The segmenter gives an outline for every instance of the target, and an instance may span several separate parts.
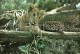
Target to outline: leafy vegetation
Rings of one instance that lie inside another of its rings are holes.
[[[30,3],[34,3],[39,9],[43,9],[47,11],[51,10],[58,7],[63,5],[67,3],[73,4],[78,3],[76,2],[80,2],[78,0],[74,1],[74,0],[73,1],[69,0],[0,0],[0,7],[1,11],[0,9],[0,14],[4,12],[5,11],[18,9],[16,10],[22,10],[20,9],[25,10],[27,9],[27,4]],[[75,3],[73,3],[73,2],[74,2]],[[76,5],[74,5],[74,6],[75,6]],[[70,7],[69,6],[69,8],[70,8]]]
[[[50,39],[46,37],[44,37],[42,38],[34,39],[32,43],[31,44],[23,45],[25,46],[20,46],[19,49],[23,52],[27,54],[66,54],[64,53],[69,54],[76,54],[80,52],[78,52],[79,50],[78,46],[79,48],[79,44],[76,42],[72,40],[56,39]]]

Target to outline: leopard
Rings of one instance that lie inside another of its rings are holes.
[[[28,11],[25,11],[27,12],[21,15],[22,16],[17,17],[18,25],[19,30],[22,31],[26,31],[27,27],[26,29],[26,26],[38,26],[38,22],[42,19],[45,13],[45,11],[43,10],[41,10],[36,7],[35,6],[34,4],[30,3],[28,6]]]
[[[44,23],[43,26],[43,30],[53,32],[58,32],[63,33],[64,31],[64,23],[57,21],[48,21]]]
[[[51,21],[47,21],[43,23],[43,30],[53,32],[57,31],[57,32],[70,31],[71,33],[71,31],[75,32],[73,31],[78,31],[80,30],[76,29],[75,25],[78,25],[79,23],[79,15],[73,15],[69,16],[65,21],[54,21],[56,20],[53,21],[49,20]]]
[[[64,21],[65,31],[69,31],[72,32],[70,31],[74,32],[75,30],[75,32],[79,30],[77,28],[76,30],[76,25],[80,24],[79,23],[79,15],[75,16],[75,15],[70,16],[72,17],[67,18],[65,22]]]

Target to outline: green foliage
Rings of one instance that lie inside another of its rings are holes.
[[[7,11],[8,10],[12,10],[16,9],[21,10],[22,9],[26,10],[28,2],[27,4],[27,0],[4,0],[4,2],[2,2],[1,7],[1,9]]]
[[[41,52],[40,51],[44,49],[47,45],[48,43],[47,39],[43,37],[44,38],[36,38],[36,40],[34,36],[34,39],[31,44],[28,44],[23,46],[19,46],[19,48],[22,52],[27,53],[31,53],[32,52],[37,54]]]
[[[18,10],[22,10],[20,9],[25,10],[27,9],[27,4],[30,3],[34,3],[39,9],[43,9],[47,11],[51,10],[57,7],[61,6],[65,0],[63,0],[63,2],[61,2],[57,0],[56,1],[54,0],[0,0],[1,1],[0,4],[0,10],[1,8],[0,12],[4,12],[4,11],[17,9]]]
[[[58,39],[50,39],[47,37],[42,37],[40,38],[34,38],[34,39],[31,44],[23,45],[25,46],[20,46],[19,48],[22,52],[26,53],[30,54],[29,53],[33,54],[34,53],[39,54],[66,54],[64,53],[69,54],[76,54],[80,52],[78,52],[79,48],[78,49],[79,45],[77,42],[76,42],[72,40],[68,40]],[[33,52],[33,53],[32,53],[32,52]]]
[[[56,2],[53,0],[37,0],[35,3],[36,7],[37,5],[39,9],[45,9],[43,10],[49,11],[53,9],[62,5],[62,3],[56,1]]]
[[[45,7],[44,8],[45,2],[45,0],[37,0],[35,3],[36,6],[40,9],[44,9]]]
[[[0,5],[2,10],[7,10],[18,9],[22,9],[26,10],[28,2],[29,3],[34,3],[39,9],[43,9],[47,11],[51,10],[55,8],[63,5],[63,3],[66,3],[68,1],[64,0],[55,0],[57,1],[53,0],[1,0]],[[69,0],[69,2],[70,2],[70,1]]]
[[[30,45],[28,44],[29,45],[20,46],[19,49],[23,52],[27,53],[28,51],[28,49]]]
[[[7,0],[3,3],[2,4],[2,9],[6,11],[6,10],[10,10],[14,8],[14,2],[13,4],[11,0],[9,3],[9,0]]]
[[[53,0],[46,0],[45,3],[45,7],[47,11],[51,10],[57,7],[61,6],[61,3],[54,2]],[[56,4],[56,5],[55,6],[55,4]]]

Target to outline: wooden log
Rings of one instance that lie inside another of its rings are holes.
[[[0,30],[0,41],[27,41],[25,42],[32,40],[34,37],[36,35],[28,31],[10,31],[4,30]],[[63,39],[69,39],[80,40],[80,32],[64,32],[64,34],[63,34],[56,32],[51,32],[40,30],[40,31],[42,34],[42,36],[46,36],[50,38]]]
[[[25,42],[23,41],[27,42],[31,42],[32,41],[34,37],[32,33],[28,31],[12,31],[4,30],[0,30],[0,41],[16,41]]]
[[[48,36],[49,38],[62,39],[73,39],[77,41],[77,40],[80,41],[80,32],[65,32],[62,34],[58,32],[50,32],[41,30],[42,34],[42,36]]]

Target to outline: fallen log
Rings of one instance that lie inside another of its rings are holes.
[[[16,41],[25,42],[23,41],[28,42],[29,42],[33,40],[34,37],[32,33],[28,31],[12,31],[4,30],[0,30],[0,41]]]
[[[28,42],[32,40],[36,34],[37,33],[32,33],[28,31],[10,31],[4,30],[0,30],[0,41],[24,41]],[[64,34],[63,34],[56,32],[51,32],[40,30],[40,31],[42,34],[42,36],[46,36],[50,38],[61,39],[69,39],[80,40],[80,32],[64,32]]]
[[[80,41],[80,32],[64,32],[64,34],[62,34],[58,32],[50,32],[42,31],[42,36],[47,36],[52,39],[54,38],[57,39],[66,39],[64,40],[69,39],[73,39],[77,41]]]

